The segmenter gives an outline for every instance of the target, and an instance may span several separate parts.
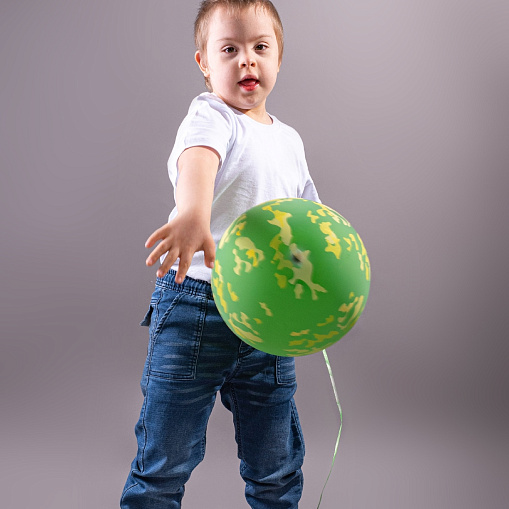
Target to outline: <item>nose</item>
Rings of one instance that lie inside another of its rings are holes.
[[[255,67],[256,65],[256,61],[254,57],[251,53],[247,52],[244,52],[240,59],[240,67],[245,68],[251,67]]]

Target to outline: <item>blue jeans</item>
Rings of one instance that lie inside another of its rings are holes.
[[[180,509],[185,485],[194,469],[204,457],[206,429],[218,390],[224,406],[232,412],[240,466],[240,473],[246,484],[245,498],[252,509],[296,509],[302,493],[303,477],[301,468],[304,457],[304,443],[293,396],[296,389],[295,365],[294,358],[273,356],[254,349],[237,338],[226,325],[217,311],[209,283],[188,278],[180,285],[175,284],[173,270],[163,278],[158,277],[148,313],[141,325],[149,325],[149,346],[141,383],[144,399],[139,420],[135,428],[139,448],[121,498],[121,509]]]

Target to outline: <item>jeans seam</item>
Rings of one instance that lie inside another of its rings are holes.
[[[168,307],[161,316],[161,320],[159,320],[159,309],[158,309],[160,301],[157,304],[156,322],[156,326],[153,332],[152,339],[155,340],[160,334],[164,324],[168,319],[174,310],[179,301],[182,299],[182,294],[177,294],[172,300]]]
[[[150,376],[147,372],[147,385],[146,394],[144,398],[142,413],[143,417],[142,418],[142,422],[144,438],[143,447],[140,453],[140,472],[144,472],[144,462],[145,450],[147,445],[148,439],[148,434],[146,426],[146,411],[148,400],[149,394],[148,390],[148,386],[150,382]]]
[[[305,444],[303,435],[298,415],[295,402],[293,398],[292,397],[291,404],[292,419],[296,428],[300,440],[303,453],[305,454]]]
[[[292,385],[296,383],[297,379],[296,375],[295,368],[291,371],[291,374],[284,374],[282,365],[281,365],[284,361],[281,356],[276,356],[276,383],[279,385]]]
[[[242,361],[244,357],[246,357],[251,354],[254,350],[251,346],[252,350],[247,352],[243,354],[241,354],[241,350],[243,345],[242,340],[239,344],[236,361],[235,360],[235,365],[231,371],[231,373],[225,378],[224,383],[231,383],[231,379],[232,381],[236,376],[242,366]]]
[[[204,460],[206,449],[206,434],[205,434],[202,439],[201,444],[201,457],[200,462]]]
[[[233,405],[232,412],[235,419],[235,425],[237,437],[238,456],[242,461],[244,458],[242,438],[240,419],[238,403],[236,395],[234,386],[230,382],[230,391]],[[241,474],[246,468],[241,466],[240,470]]]
[[[202,342],[205,325],[207,308],[208,304],[208,297],[199,296],[200,311],[195,330],[194,352],[194,356],[193,358],[194,362],[192,374],[192,378],[196,380],[196,376],[198,364],[199,354]]]
[[[120,503],[122,503],[124,499],[127,492],[139,485],[138,481],[137,483],[136,481],[135,483],[124,489],[121,498]]]
[[[150,305],[153,307],[153,314],[152,319],[155,327],[151,327],[151,332],[149,335],[149,349],[150,347],[147,369],[147,386],[148,384],[151,367],[154,345],[153,341],[157,330],[159,313],[159,305],[162,298],[163,294],[164,293],[160,292],[159,298]]]

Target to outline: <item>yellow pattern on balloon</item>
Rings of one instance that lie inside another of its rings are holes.
[[[360,266],[361,270],[365,272],[367,282],[368,281],[370,281],[371,272],[369,259],[363,242],[361,238],[359,236],[358,238],[361,248],[361,250],[359,254],[360,264]]]
[[[339,334],[339,332],[335,330],[331,331],[327,334],[313,334],[317,341],[321,342],[327,339],[330,339],[335,336]]]
[[[280,228],[280,232],[279,235],[281,240],[285,245],[289,245],[291,241],[292,235],[291,228],[288,223],[288,219],[293,216],[289,213],[278,210],[273,210],[271,206],[266,206],[268,207],[264,207],[264,210],[268,210],[273,213],[274,217],[272,220],[267,220],[268,223]]]
[[[298,356],[307,355],[315,353],[320,352],[323,348],[319,346],[311,346],[314,342],[310,340],[308,344],[312,343],[309,347],[307,344],[304,348],[292,348],[284,349],[285,354],[288,356]]]
[[[245,219],[247,218],[246,214],[242,214],[226,231],[220,240],[218,248],[222,249],[226,243],[228,243],[230,239],[234,234],[239,236],[246,225]]]
[[[231,283],[228,282],[227,285],[228,292],[233,302],[237,302],[239,299],[238,295],[233,291]]]
[[[326,252],[331,252],[335,255],[338,260],[340,259],[342,249],[340,244],[340,240],[332,230],[330,222],[321,222],[320,225],[320,229],[326,236],[325,238],[327,245],[325,249]]]
[[[317,292],[327,293],[326,289],[312,281],[313,264],[308,259],[310,251],[306,251],[300,252],[300,266],[292,266],[293,274],[293,278],[289,280],[289,284],[295,284],[300,281],[306,284],[311,291],[313,300],[317,300],[318,298]],[[300,298],[302,292],[297,292],[297,285],[295,289],[296,298]]]
[[[290,335],[291,336],[293,337],[296,336],[308,335],[310,333],[310,329],[306,329],[299,332],[291,332]]]
[[[259,336],[257,332],[249,322],[249,318],[246,314],[242,312],[239,319],[238,313],[230,313],[228,321],[234,332],[245,340],[249,342],[260,343],[264,341]]]
[[[334,315],[329,315],[331,316],[327,317],[324,323],[318,323],[317,325],[318,327],[322,327],[331,324],[334,320]]]
[[[289,341],[288,344],[290,346],[301,346],[307,341],[309,341],[309,338],[304,338],[302,339]]]
[[[276,235],[271,241],[269,245],[275,252],[271,263],[277,263],[277,270],[282,270],[285,268],[291,269],[293,265],[291,261],[287,259],[283,253],[280,248],[283,243],[280,235]],[[286,286],[286,280],[285,285],[280,287],[283,288]],[[275,274],[276,278],[278,275],[276,272]]]
[[[283,289],[286,287],[288,280],[288,278],[284,275],[280,275],[282,274],[275,273],[274,276],[276,277],[279,288]]]
[[[266,303],[260,302],[260,307],[265,311],[266,315],[267,316],[272,317],[273,315],[272,311],[269,308]]]
[[[307,213],[306,217],[310,218],[312,223],[315,224],[316,224],[316,222],[320,217],[316,215],[315,216],[311,210],[310,209]]]
[[[241,249],[241,250],[246,251],[246,255],[252,262],[252,267],[257,267],[259,263],[265,259],[264,254],[262,250],[256,248],[255,244],[250,238],[244,237],[240,237],[235,241],[235,245]]]
[[[251,263],[241,258],[238,251],[235,249],[233,249],[232,252],[234,256],[235,266],[233,270],[236,274],[240,276],[242,272],[242,268],[244,265],[244,269],[246,273],[251,271],[252,267]]]
[[[282,289],[286,284],[286,280],[290,285],[295,285],[294,292],[297,299],[301,298],[304,290],[302,286],[298,281],[305,284],[310,289],[313,301],[318,299],[317,292],[322,292],[326,294],[327,290],[312,280],[313,265],[309,260],[309,251],[299,251],[296,245],[291,243],[293,235],[288,220],[293,216],[289,213],[275,210],[270,206],[264,206],[262,210],[269,211],[274,215],[273,219],[268,219],[267,222],[279,228],[280,232],[271,239],[270,246],[276,251],[273,258],[273,262],[278,262],[277,270],[281,270],[288,267],[293,273],[292,279],[284,280],[278,277],[278,283]],[[280,249],[281,245],[287,246],[295,258],[295,264],[287,259]]]
[[[348,220],[338,213],[329,208],[322,205],[319,209],[316,210],[316,213],[323,217],[329,216],[330,217],[335,221],[338,223],[341,223],[346,226],[351,226],[350,222]]]
[[[347,237],[343,237],[343,239],[347,245],[347,251],[351,251],[354,246],[357,253],[359,264],[360,270],[365,273],[366,280],[370,282],[370,264],[364,244],[361,239],[357,234],[357,237],[351,234]]]
[[[228,311],[227,304],[224,298],[224,282],[222,272],[222,268],[219,261],[216,258],[214,269],[217,276],[213,278],[212,282],[216,290],[217,295],[219,298],[219,304],[226,314]]]
[[[354,299],[350,303],[341,305],[338,310],[341,314],[338,318],[338,324],[337,326],[341,329],[351,328],[355,323],[359,317],[363,309],[364,299],[364,295],[354,296],[352,292],[350,295],[350,299]]]

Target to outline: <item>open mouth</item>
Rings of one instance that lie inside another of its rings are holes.
[[[253,90],[258,86],[259,82],[260,81],[255,78],[247,77],[240,81],[239,82],[240,87],[247,91],[249,91]]]

